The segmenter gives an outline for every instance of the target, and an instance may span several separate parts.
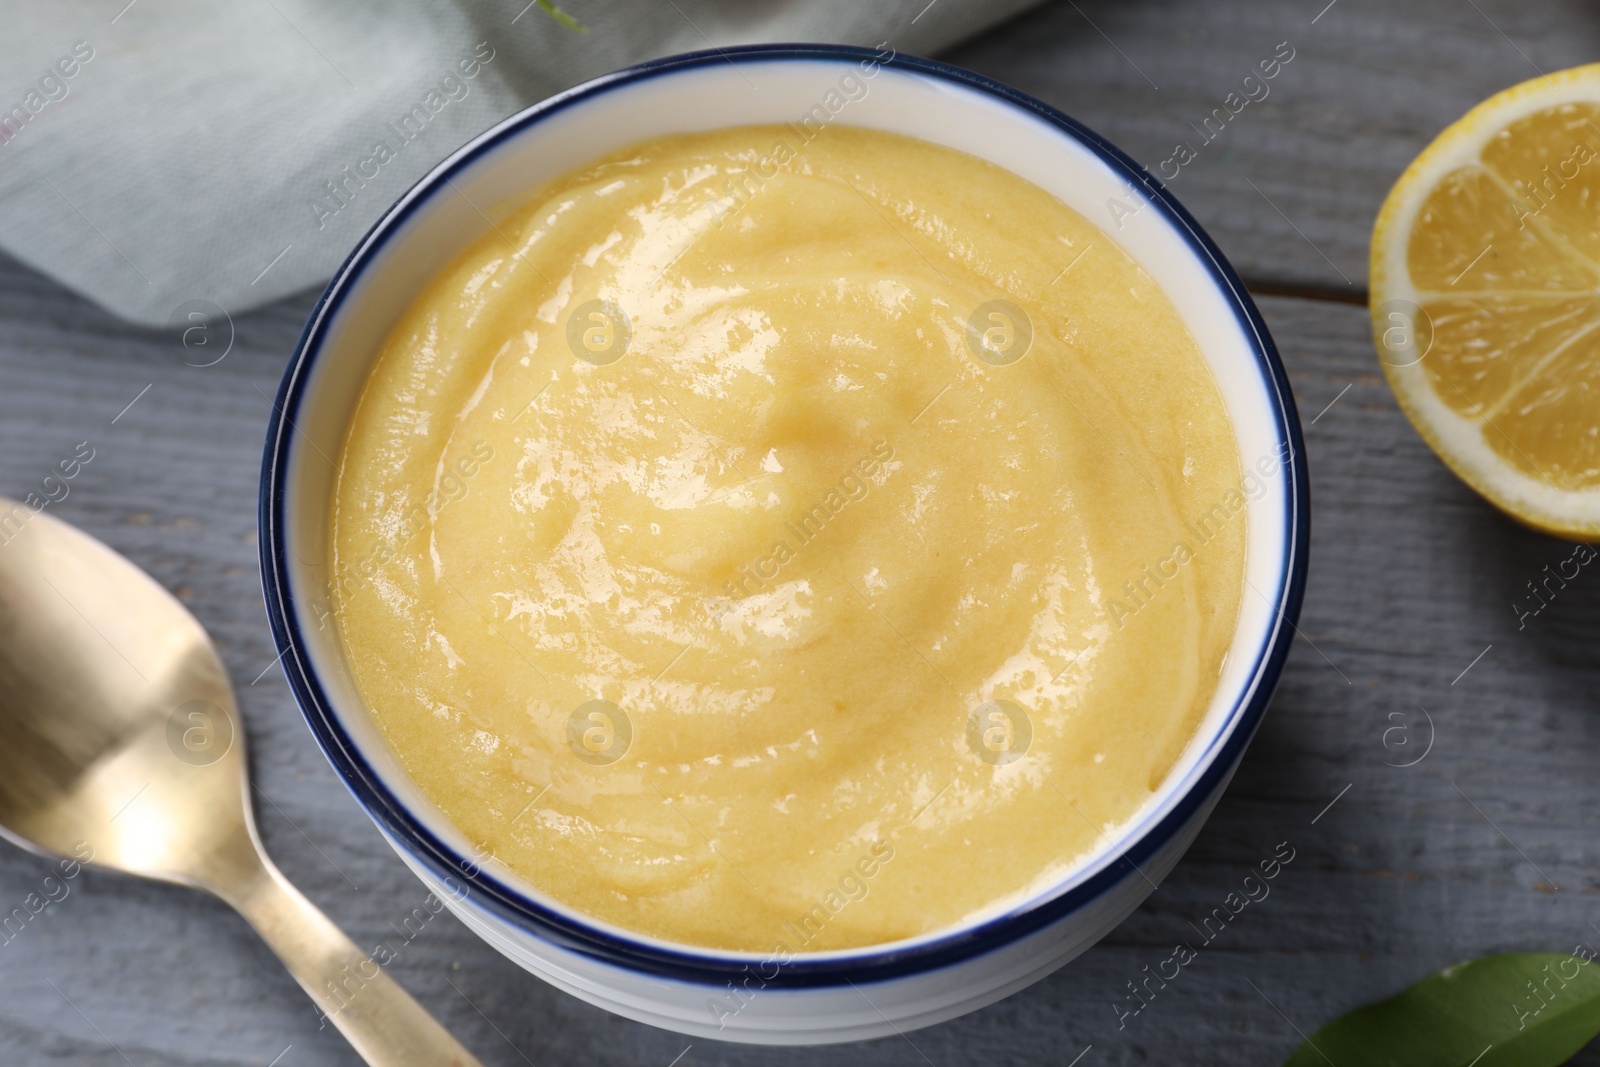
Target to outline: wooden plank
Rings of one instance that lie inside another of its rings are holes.
[[[1178,174],[1168,183],[1251,283],[1351,295],[1364,289],[1369,232],[1381,201],[1406,164],[1443,128],[1493,92],[1547,72],[1592,61],[1600,27],[1600,7],[1578,0],[1530,4],[1512,0],[1407,0],[1305,0],[1268,4],[1251,0],[1182,4],[1151,0],[1072,0],[1031,11],[942,57],[1022,88],[1087,123],[1157,173]],[[1246,87],[1243,80],[1282,46],[1293,50],[1293,59],[1260,87]],[[1227,118],[1226,96],[1248,90],[1261,98]],[[1162,167],[1180,143],[1193,147],[1196,156],[1188,165]],[[1227,122],[1213,118],[1208,137],[1205,120],[1221,107]]]

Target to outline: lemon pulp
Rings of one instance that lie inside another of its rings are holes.
[[[1373,326],[1386,371],[1407,413],[1444,459],[1491,500],[1531,523],[1568,536],[1600,537],[1600,167],[1600,67],[1587,67],[1532,81],[1488,100],[1441,135],[1397,183],[1378,219],[1373,242]]]

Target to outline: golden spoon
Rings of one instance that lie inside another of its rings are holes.
[[[242,733],[225,669],[201,625],[181,604],[134,564],[66,523],[0,497],[0,835],[29,850],[89,860],[91,865],[207,890],[240,911],[368,1064],[482,1066],[368,956],[286,880],[265,854],[253,820]]]

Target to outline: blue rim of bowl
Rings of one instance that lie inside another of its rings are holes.
[[[1273,625],[1250,676],[1246,701],[1234,708],[1202,756],[1203,767],[1165,816],[1132,839],[1081,883],[975,925],[912,943],[860,950],[847,956],[794,957],[764,983],[764,988],[811,988],[887,980],[948,967],[1001,948],[1069,916],[1138,871],[1201,809],[1235,766],[1263,718],[1291,645],[1305,587],[1310,520],[1308,484],[1302,433],[1290,386],[1270,334],[1238,276],[1213,242],[1155,176],[1096,133],[1041,101],[976,73],[936,61],[848,46],[784,44],[731,47],[665,57],[600,77],[528,108],[460,148],[402,195],[356,245],[315,305],[278,390],[267,433],[259,502],[260,548],[267,616],[292,692],[325,756],[368,815],[436,877],[463,882],[472,901],[514,927],[569,951],[627,970],[718,987],[747,976],[753,955],[654,943],[596,928],[527,898],[439,840],[408,811],[372,769],[340,723],[312,668],[300,632],[284,537],[285,477],[297,414],[311,366],[320,353],[325,331],[361,270],[418,206],[439,190],[446,178],[556,113],[614,89],[717,64],[779,61],[870,62],[988,94],[1041,120],[1076,141],[1130,181],[1190,245],[1229,302],[1252,348],[1273,404],[1278,442],[1289,444],[1285,566],[1280,576]]]

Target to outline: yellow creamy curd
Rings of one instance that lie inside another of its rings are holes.
[[[1207,708],[1237,619],[1245,544],[1238,447],[1211,373],[1166,295],[1104,232],[1028,181],[957,151],[885,133],[785,126],[734,129],[643,143],[557,180],[501,220],[435,280],[394,329],[372,369],[338,464],[331,604],[351,669],[386,739],[425,794],[484,852],[552,899],[608,923],[678,942],[780,955],[874,944],[940,930],[1058,878],[1110,839],[1162,783]]]

